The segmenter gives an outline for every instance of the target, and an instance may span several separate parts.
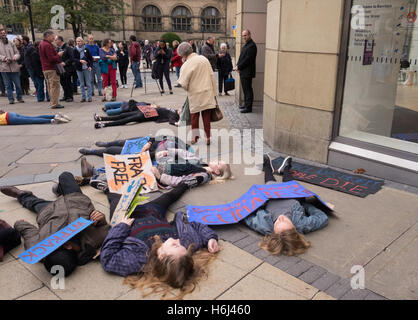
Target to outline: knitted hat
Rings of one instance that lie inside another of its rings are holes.
[[[44,261],[44,265],[48,272],[52,273],[51,270],[53,266],[59,266],[63,267],[64,271],[64,276],[66,277],[70,275],[74,270],[77,266],[77,254],[73,251],[61,248],[55,251],[46,257]]]

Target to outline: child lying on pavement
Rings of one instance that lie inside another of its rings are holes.
[[[123,276],[134,275],[127,278],[125,282],[140,289],[151,288],[151,293],[163,291],[163,297],[173,288],[180,289],[179,298],[193,291],[199,279],[207,273],[208,263],[214,259],[214,253],[219,251],[217,234],[207,226],[194,222],[189,223],[185,214],[181,212],[176,213],[174,220],[169,224],[166,217],[168,207],[179,199],[188,188],[186,184],[180,184],[171,191],[148,203],[137,206],[130,218],[125,218],[110,230],[101,248],[101,262],[105,271]],[[110,211],[111,219],[121,196],[106,191],[110,204]]]
[[[18,114],[14,112],[6,112],[0,109],[0,125],[15,125],[38,124],[54,124],[67,123],[72,120],[66,115],[59,113],[55,115],[47,115],[29,116],[25,116]]]
[[[260,244],[261,248],[274,255],[282,254],[290,256],[304,253],[312,244],[305,239],[303,235],[325,227],[328,223],[328,218],[326,214],[312,204],[305,201],[305,199],[274,199],[268,201],[266,205],[244,219],[244,223],[252,229],[266,236]],[[271,161],[266,154],[264,157],[263,169],[265,173],[265,184],[273,184],[277,183],[273,175],[273,168]],[[289,171],[291,167],[292,157],[287,157],[279,169],[279,173],[283,173],[283,182],[294,180]]]

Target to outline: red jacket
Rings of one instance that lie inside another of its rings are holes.
[[[175,67],[182,67],[183,61],[182,62],[182,57],[178,55],[177,51],[177,47],[176,49],[174,49],[173,53],[173,57],[171,61],[172,62],[172,66]]]
[[[138,42],[134,42],[130,45],[129,50],[129,54],[131,61],[135,62],[139,62],[141,57],[141,50],[140,46]]]
[[[43,40],[39,45],[38,49],[42,66],[42,70],[44,71],[51,70],[55,70],[55,65],[59,63],[60,63],[60,58],[57,53],[53,45],[49,42],[45,40]]]

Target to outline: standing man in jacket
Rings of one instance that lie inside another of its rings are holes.
[[[47,83],[48,91],[50,98],[50,107],[53,109],[60,108],[64,108],[64,106],[60,105],[58,100],[60,93],[60,78],[56,71],[56,65],[60,63],[60,55],[56,51],[52,43],[55,38],[55,34],[51,31],[44,31],[44,39],[39,45],[38,49],[43,71],[44,76]]]
[[[215,38],[213,37],[208,37],[206,43],[202,46],[201,51],[201,55],[205,56],[209,61],[212,67],[212,69],[214,72],[217,66],[217,62],[218,58],[222,58],[226,55],[222,53],[216,54],[214,48]]]
[[[141,48],[139,43],[137,41],[136,36],[132,35],[131,34],[130,38],[129,55],[131,62],[131,68],[134,76],[135,82],[135,88],[141,88],[143,87],[141,75],[139,67],[140,67],[141,52]]]
[[[20,55],[18,50],[15,45],[8,40],[7,35],[5,29],[0,29],[0,71],[4,84],[6,88],[9,101],[10,104],[14,104],[13,85],[14,84],[16,91],[16,97],[18,101],[22,103],[24,102],[22,98],[23,93],[21,88],[20,73],[20,68],[18,62]]]
[[[55,42],[58,48],[58,54],[61,55],[61,61],[66,73],[61,74],[60,79],[61,85],[64,91],[64,97],[59,101],[73,102],[73,85],[71,77],[74,71],[73,62],[73,49],[68,44],[64,42],[63,36],[56,36]]]
[[[244,95],[244,106],[240,108],[241,113],[248,113],[252,112],[252,108],[254,97],[252,85],[252,79],[255,78],[256,72],[256,65],[257,47],[254,41],[252,40],[250,31],[246,29],[242,33],[242,37],[245,43],[244,47],[242,49],[237,65],[235,69],[240,75],[240,80]]]

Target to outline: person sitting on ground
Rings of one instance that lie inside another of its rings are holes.
[[[132,99],[128,101],[109,102],[105,103],[104,107],[101,109],[109,116],[119,115],[122,113],[130,112],[134,111],[138,111],[138,106],[145,105],[151,105],[150,103],[144,102],[138,102]]]
[[[244,222],[248,227],[266,236],[259,245],[259,246],[271,254],[276,255],[282,254],[290,256],[304,253],[312,244],[305,239],[303,235],[325,227],[328,223],[328,217],[324,212],[302,198],[300,199],[273,199],[268,201],[266,205],[244,219]],[[264,155],[263,169],[265,173],[265,184],[275,184],[277,183],[273,175],[274,169],[268,156]],[[293,181],[293,177],[290,173],[292,158],[287,156],[278,170],[279,173],[283,173],[283,182]]]
[[[146,114],[139,110],[130,112],[123,113],[119,115],[115,116],[103,117],[96,115],[94,117],[95,121],[98,121],[95,124],[95,128],[98,129],[105,127],[114,126],[119,126],[127,124],[131,122],[135,122],[140,123],[150,121],[155,121],[158,123],[169,122],[169,124],[177,126],[179,120],[180,110],[176,110],[168,108],[153,106],[153,108],[156,112],[156,116]],[[107,122],[101,122],[103,121],[109,121]]]
[[[129,218],[124,217],[121,222],[112,228],[103,243],[101,250],[101,260],[102,266],[105,271],[126,277],[125,283],[142,290],[152,289],[147,293],[162,292],[162,299],[174,288],[181,289],[177,298],[181,298],[186,294],[193,291],[199,279],[206,275],[209,263],[216,257],[215,253],[219,251],[218,235],[207,226],[199,223],[187,221],[187,215],[181,212],[176,213],[173,221],[169,223],[166,216],[168,207],[179,199],[188,188],[186,184],[180,184],[169,192],[150,202],[138,205]],[[110,204],[110,210],[111,220],[121,195],[106,191]]]
[[[186,150],[190,150],[191,147],[185,143],[177,137],[171,136],[158,136],[154,138],[152,136],[142,149],[141,152],[149,151],[150,153],[151,159],[155,160],[155,153],[161,151],[167,150],[169,148],[182,149]],[[93,149],[81,148],[78,150],[81,154],[86,155],[96,155],[102,158],[104,153],[113,155],[117,155],[121,154],[124,146],[127,140],[133,140],[142,138],[144,137],[137,137],[123,140],[118,140],[110,142],[102,142],[100,141],[96,142],[96,146],[104,148],[100,149]]]
[[[50,115],[28,116],[24,116],[14,112],[5,112],[4,110],[0,110],[0,125],[15,125],[38,124],[53,124],[68,123],[72,119],[66,115],[59,113],[55,115]]]
[[[0,220],[0,262],[4,261],[3,260],[4,255],[11,250],[21,244],[21,238],[19,232],[15,229],[10,226],[7,222],[1,219]]]
[[[84,265],[97,255],[97,251],[102,244],[110,228],[106,221],[104,214],[95,209],[90,199],[82,193],[72,174],[68,172],[64,172],[59,177],[59,183],[53,187],[53,192],[59,196],[57,200],[53,201],[48,201],[38,198],[30,191],[21,190],[15,187],[4,187],[0,188],[1,192],[6,195],[17,199],[22,206],[36,213],[38,228],[26,221],[20,220],[14,224],[14,228],[23,236],[25,249],[28,249],[81,217],[94,221],[94,224],[90,226],[65,243],[58,249],[50,254],[42,260],[44,265],[48,272],[51,272],[51,268],[55,265],[61,265],[64,269],[65,276],[69,276],[78,265]]]

